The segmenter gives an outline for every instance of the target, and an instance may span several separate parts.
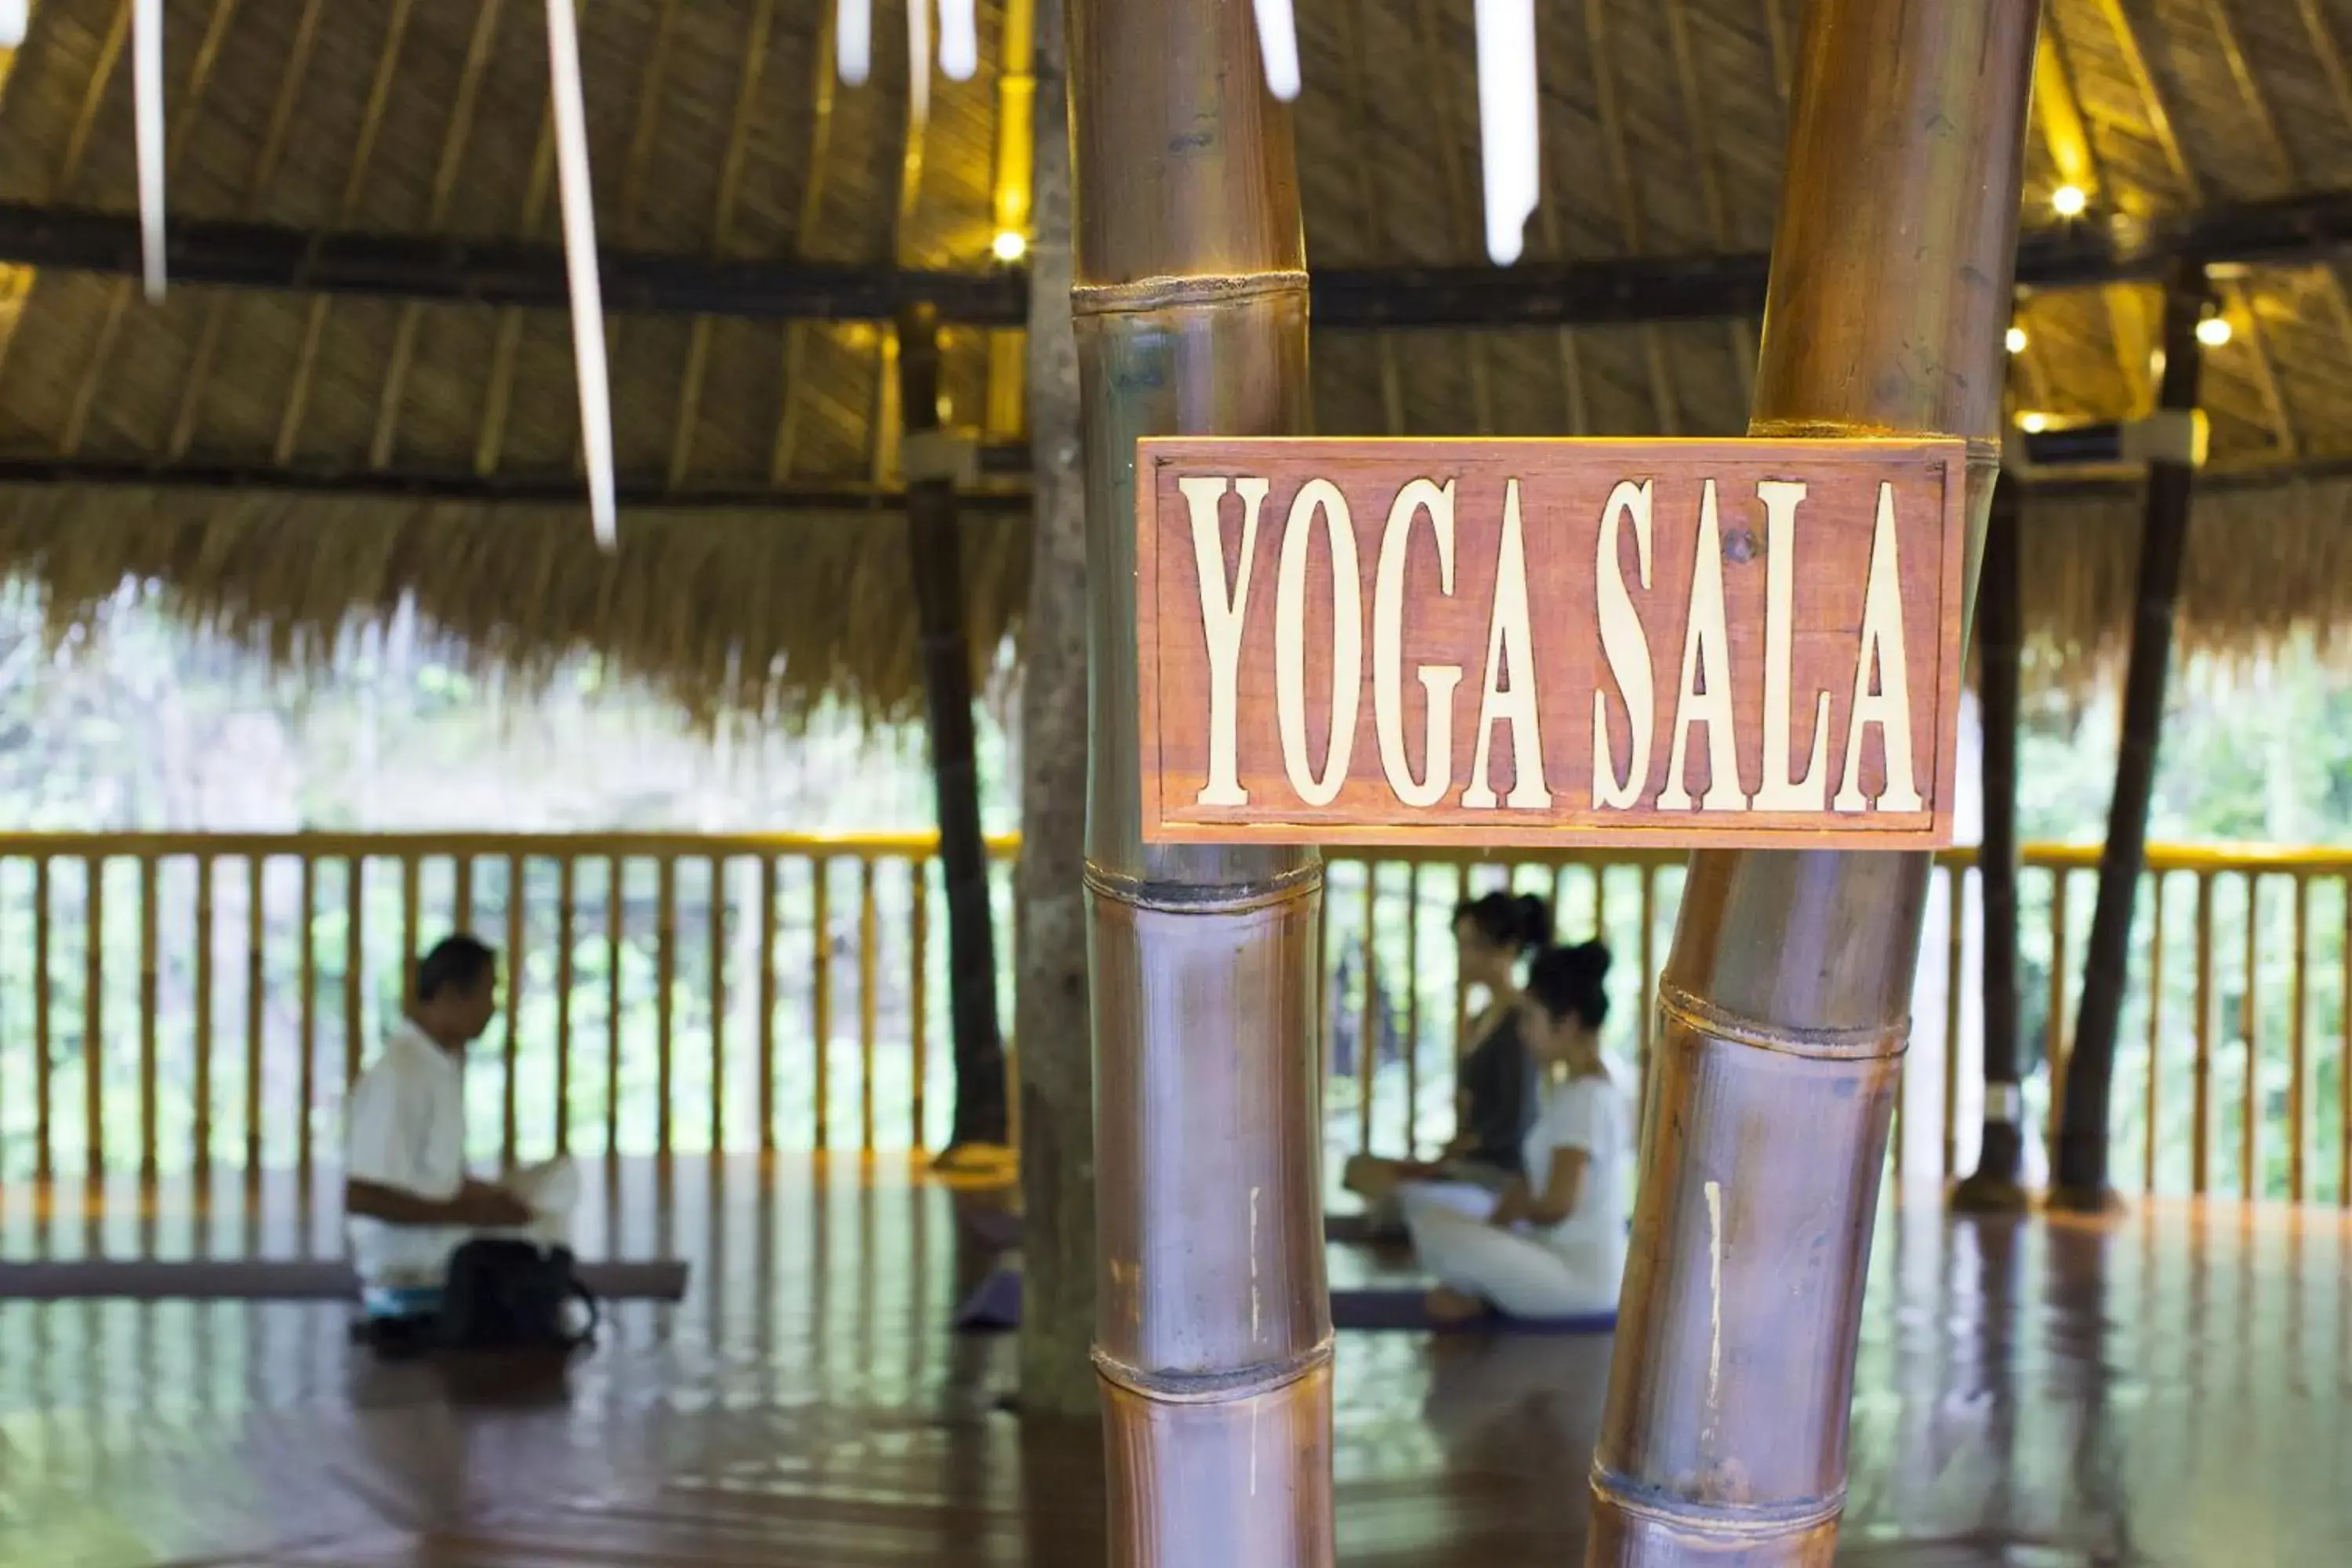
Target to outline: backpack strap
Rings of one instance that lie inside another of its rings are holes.
[[[575,1274],[570,1279],[569,1297],[582,1303],[587,1309],[586,1325],[568,1337],[568,1348],[594,1347],[602,1319],[601,1301]]]

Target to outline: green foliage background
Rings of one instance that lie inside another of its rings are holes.
[[[863,733],[839,714],[791,732],[746,724],[702,736],[583,656],[533,692],[503,689],[401,624],[320,654],[333,679],[283,683],[242,651],[180,629],[129,594],[92,629],[53,644],[29,598],[0,595],[0,830],[783,832],[924,829],[932,817],[919,732]],[[397,861],[367,862],[354,963],[346,862],[319,862],[306,915],[298,861],[264,867],[258,1076],[247,987],[250,866],[236,855],[214,863],[209,1074],[198,1072],[196,863],[182,857],[156,871],[155,1128],[165,1171],[193,1163],[199,1080],[208,1094],[211,1158],[235,1168],[252,1143],[268,1167],[334,1156],[349,1054],[371,1050],[400,993],[402,913]],[[1481,867],[1462,884],[1449,868],[1384,866],[1369,906],[1362,867],[1336,863],[1329,884],[1327,1115],[1334,1149],[1353,1149],[1368,1120],[1379,1147],[1446,1136],[1456,1016],[1448,921],[1457,897],[1507,883],[1555,897],[1563,938],[1602,932],[1619,954],[1610,1047],[1629,1066],[1639,1049],[1643,906],[1641,874]],[[948,1117],[943,899],[929,888],[923,963],[926,1054],[913,1053],[912,872],[904,862],[829,862],[822,939],[812,862],[778,862],[772,1090],[780,1147],[814,1142],[820,1075],[830,1144],[900,1150],[938,1142]],[[510,1060],[520,1154],[549,1152],[562,1124],[575,1151],[647,1152],[661,1142],[661,901],[653,861],[625,868],[621,942],[610,945],[611,863],[599,856],[577,867],[569,999],[558,1005],[558,865],[536,858],[521,867],[525,935],[514,1010],[478,1047],[468,1100],[477,1156],[500,1152]],[[2214,879],[2209,1152],[2213,1190],[2234,1193],[2251,1106],[2256,1192],[2289,1193],[2297,897],[2303,899],[2305,1191],[2342,1196],[2347,911],[2341,879],[2263,880],[2249,936],[2243,879]],[[2167,721],[2152,836],[2158,842],[2352,845],[2352,690],[2315,650],[2297,647],[2260,666],[2179,671]],[[759,866],[677,861],[671,939],[669,1145],[679,1152],[759,1147]],[[142,1132],[142,891],[136,862],[117,859],[102,872],[95,1052],[89,1029],[89,870],[74,858],[48,868],[49,1142],[59,1172],[89,1162],[87,1063],[100,1063],[100,1136],[110,1168],[135,1163]],[[2167,879],[2153,1058],[2147,991],[2157,951],[2153,900],[2143,893],[2116,1100],[2118,1179],[2135,1184],[2149,1144],[2148,1063],[2156,1062],[2156,1186],[2189,1190],[2197,1035],[2194,876]],[[2116,739],[2111,681],[2069,698],[2045,669],[2025,720],[2020,808],[2028,841],[2095,841],[2103,830]],[[0,858],[0,1180],[29,1173],[38,1154],[33,859]],[[2069,1030],[2095,879],[2077,874],[2066,889],[2063,997],[2053,992],[2053,878],[2029,873],[2024,889],[2027,1042],[2039,1065],[2056,1015]],[[991,693],[981,728],[984,811],[992,832],[1017,826],[1011,681]],[[471,868],[472,926],[504,945],[512,868],[499,856]],[[455,866],[425,862],[419,930],[426,940],[457,921]],[[1657,875],[1645,937],[1654,958],[1669,945],[1679,871]],[[1000,999],[1009,1018],[1013,952],[1009,879],[998,878]],[[814,1015],[821,962],[831,989],[822,1050]],[[2047,1076],[2037,1069],[2027,1091],[2036,1121],[2047,1110]],[[872,988],[858,958],[871,886]],[[565,1093],[558,1098],[559,1040],[569,1041]]]

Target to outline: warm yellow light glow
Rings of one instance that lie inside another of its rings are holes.
[[[2027,348],[2029,340],[2026,331],[2021,326],[2012,326],[2007,331],[2006,344],[2008,352],[2013,354],[2022,353]]]
[[[2069,184],[2058,187],[2052,195],[2052,205],[2056,213],[2063,217],[2072,218],[2080,216],[2086,209],[2087,198],[2085,192],[2079,186]]]
[[[1024,256],[1026,248],[1026,237],[1016,230],[1007,229],[997,232],[992,243],[992,252],[1000,261],[1010,263],[1018,261]]]
[[[2197,327],[2197,337],[2201,343],[2209,347],[2220,347],[2227,344],[2232,337],[2232,327],[2226,317],[2216,315],[2203,319]]]
[[[2045,430],[2049,425],[2048,416],[2039,412],[2026,412],[2018,416],[2018,425],[2028,434],[2037,434]]]

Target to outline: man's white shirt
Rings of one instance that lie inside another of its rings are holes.
[[[388,1035],[382,1051],[353,1089],[348,1107],[349,1140],[346,1172],[349,1176],[442,1203],[456,1197],[466,1181],[462,1065],[457,1056],[443,1049],[411,1021],[404,1020]],[[470,1232],[464,1226],[394,1226],[366,1216],[349,1216],[347,1227],[354,1265],[362,1279],[373,1284],[437,1283],[449,1255]]]

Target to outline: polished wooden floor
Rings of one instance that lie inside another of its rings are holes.
[[[990,1258],[958,1222],[954,1194],[911,1180],[896,1162],[878,1168],[680,1164],[667,1180],[642,1166],[592,1183],[589,1247],[692,1257],[698,1275],[684,1306],[619,1308],[602,1348],[558,1386],[489,1389],[424,1366],[378,1367],[347,1347],[342,1310],[329,1305],[0,1303],[0,1564],[72,1568],[269,1564],[610,1568],[626,1564],[1081,1564],[1100,1561],[1100,1458],[1092,1427],[1023,1421],[997,1407],[1011,1381],[1010,1342],[957,1338],[946,1329],[950,1302]],[[1949,1224],[1927,1196],[1883,1220],[1854,1405],[1852,1497],[1842,1561],[1862,1568],[2352,1563],[2352,1231],[2334,1212],[2157,1205],[2111,1226]],[[1339,1534],[1344,1563],[1387,1568],[1550,1568],[1580,1562],[1585,1469],[1610,1349],[1605,1339],[1448,1340],[1342,1335],[1337,1384]],[[197,1216],[189,1195],[113,1196],[93,1223],[77,1204],[0,1193],[0,1255],[286,1251],[334,1245],[328,1209],[288,1186]],[[1335,1248],[1337,1280],[1389,1267]]]

